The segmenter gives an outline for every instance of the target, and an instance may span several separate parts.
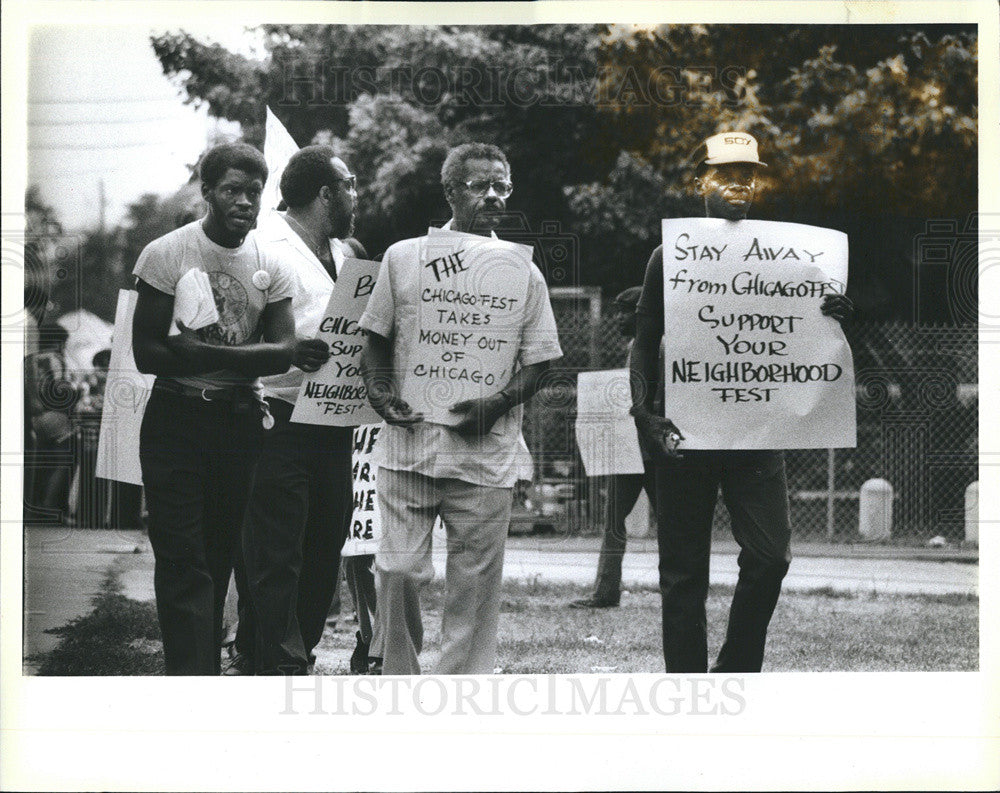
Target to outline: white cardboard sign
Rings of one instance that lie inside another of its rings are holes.
[[[341,556],[356,556],[376,553],[381,535],[381,522],[376,489],[376,479],[377,465],[374,448],[383,424],[366,424],[355,428],[353,432],[352,471],[354,507],[346,541]]]
[[[461,417],[448,410],[459,401],[486,397],[498,392],[512,376],[519,346],[530,271],[531,247],[466,233],[431,229],[422,243],[419,280],[420,292],[418,334],[402,378],[401,395],[414,411],[423,412],[426,420],[447,425],[457,424]]]
[[[319,370],[304,377],[290,421],[302,423],[336,426],[355,426],[382,421],[368,402],[366,389],[361,374],[360,361],[365,339],[358,321],[365,309],[379,270],[379,262],[348,258],[341,269],[316,337],[330,344],[331,356]]]
[[[842,232],[799,224],[753,220],[731,221],[713,218],[663,220],[665,411],[685,436],[680,449],[771,449],[853,447],[857,444],[853,363],[850,348],[837,321],[820,313],[824,295],[843,292],[847,284],[848,239]]]
[[[619,474],[636,474],[644,472],[635,423],[628,411],[632,403],[629,369],[613,370],[578,373],[577,398],[576,440],[587,477]]]
[[[132,349],[132,322],[138,294],[135,290],[122,289],[118,295],[108,376],[106,383],[101,421],[96,468],[96,477],[138,485],[142,484],[139,450],[140,431],[145,408],[155,377],[140,373],[136,366]]]

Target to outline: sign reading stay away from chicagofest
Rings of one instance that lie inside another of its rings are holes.
[[[361,376],[360,360],[365,338],[357,322],[364,311],[378,275],[379,262],[348,258],[342,266],[321,323],[317,338],[329,343],[331,356],[320,369],[304,378],[291,418],[293,422],[339,426],[356,426],[382,420],[368,404],[366,389]]]
[[[530,271],[532,249],[528,246],[460,232],[430,229],[420,253],[418,328],[401,382],[401,396],[415,411],[423,412],[427,421],[454,426],[462,418],[448,409],[459,401],[488,397],[504,387],[512,375],[518,351]]]
[[[781,222],[700,218],[662,221],[664,264],[665,413],[686,436],[680,449],[766,449],[855,447],[856,441],[854,374],[850,348],[836,319],[822,315],[820,306],[825,295],[843,292],[847,284],[848,240],[844,233],[824,228]]]

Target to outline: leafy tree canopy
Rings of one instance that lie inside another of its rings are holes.
[[[166,74],[176,80],[192,103],[207,103],[211,114],[240,122],[247,140],[261,144],[266,105],[271,107],[301,146],[319,140],[337,145],[360,180],[359,236],[376,254],[398,238],[415,234],[449,214],[439,183],[439,167],[447,147],[473,138],[497,143],[509,154],[516,184],[509,208],[523,212],[536,230],[542,221],[555,221],[578,237],[581,281],[613,291],[638,280],[663,215],[699,212],[690,195],[690,153],[706,135],[732,127],[756,134],[768,163],[756,216],[844,227],[852,236],[852,273],[878,297],[868,308],[885,315],[904,316],[913,294],[899,286],[911,280],[912,222],[899,232],[897,258],[888,266],[881,248],[891,218],[963,217],[977,208],[977,41],[973,27],[715,25],[441,27],[271,25],[262,28],[266,57],[250,59],[183,32],[162,33],[151,40]]]

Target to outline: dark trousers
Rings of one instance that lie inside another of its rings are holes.
[[[140,458],[149,516],[149,536],[155,559],[154,583],[167,675],[214,675],[220,672],[220,647],[222,639],[222,613],[253,468],[262,430],[259,409],[251,396],[238,403],[175,395],[154,389],[147,404],[140,435]]]
[[[663,642],[666,672],[706,672],[707,662],[706,617],[712,518],[720,486],[731,520],[733,534],[741,549],[738,559],[739,575],[731,607],[726,638],[712,672],[756,672],[761,670],[767,628],[780,592],[781,583],[790,563],[790,528],[784,456],[776,451],[688,451],[679,459],[669,459],[656,467],[660,591],[662,599]]]
[[[262,453],[257,463],[243,527],[243,550],[252,614],[240,613],[240,636],[252,628],[254,669],[257,674],[306,673],[310,654],[321,638],[336,582],[340,556],[353,509],[351,471],[352,429],[289,422],[292,406],[280,400],[269,400],[276,425],[265,433]]]
[[[645,474],[622,474],[609,477],[608,499],[605,514],[605,526],[599,558],[594,597],[598,601],[619,603],[623,559],[627,539],[625,521],[634,508],[644,487],[655,512],[656,504],[655,471],[652,462],[645,462]]]
[[[348,556],[344,558],[344,572],[357,614],[362,641],[367,644],[371,645],[373,641],[376,605],[376,588],[374,574],[374,553],[364,555]],[[370,655],[381,657],[380,653],[371,652]]]

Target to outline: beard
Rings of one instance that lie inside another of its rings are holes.
[[[345,239],[353,236],[355,228],[355,215],[353,210],[347,218],[340,217],[336,219],[333,225],[331,236],[340,239]]]

